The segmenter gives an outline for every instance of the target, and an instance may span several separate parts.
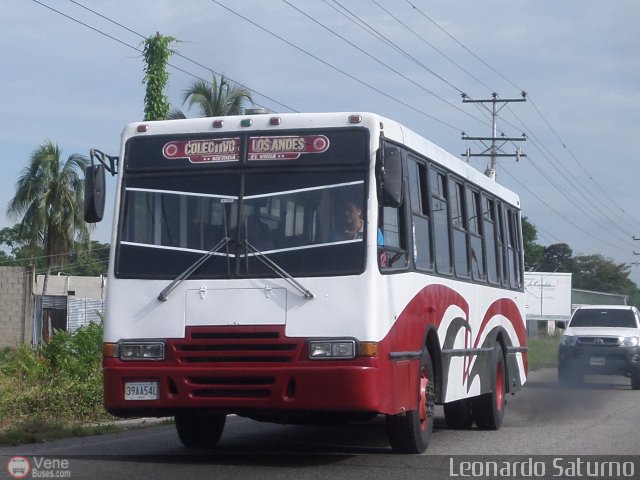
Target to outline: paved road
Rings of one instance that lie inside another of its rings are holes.
[[[503,428],[496,432],[475,430],[459,431],[446,428],[441,410],[437,410],[436,426],[430,448],[424,456],[391,455],[384,428],[384,417],[379,417],[368,423],[336,427],[302,427],[261,423],[238,417],[230,417],[218,450],[211,452],[189,450],[181,446],[172,425],[164,425],[123,433],[77,439],[66,439],[45,444],[0,448],[0,456],[24,455],[30,458],[40,456],[71,459],[71,478],[113,478],[114,473],[143,476],[153,471],[153,478],[289,478],[294,475],[300,478],[353,478],[367,475],[371,478],[403,478],[429,472],[431,478],[449,478],[451,455],[499,455],[506,458],[516,455],[583,455],[603,455],[610,460],[616,455],[640,455],[640,391],[631,391],[629,380],[621,377],[588,377],[585,386],[566,388],[557,385],[555,370],[545,369],[531,374],[525,389],[509,399]],[[636,457],[635,471],[640,475],[640,457]],[[0,464],[0,479],[6,469]]]

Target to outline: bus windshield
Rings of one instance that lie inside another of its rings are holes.
[[[262,252],[293,276],[341,275],[361,273],[364,269],[365,182],[365,171],[272,172],[237,171],[178,175],[174,173],[157,176],[129,175],[124,183],[123,200],[123,217],[116,261],[116,275],[123,278],[174,278],[225,238],[230,238],[223,248],[211,254],[211,258],[192,274],[190,278],[273,277],[275,273],[256,257]],[[359,221],[359,229],[350,235],[346,223]]]

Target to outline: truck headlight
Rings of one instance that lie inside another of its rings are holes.
[[[309,359],[351,359],[355,358],[356,352],[356,344],[354,340],[315,340],[309,342]]]
[[[576,344],[578,336],[563,335],[561,338],[560,344],[564,346],[573,346]]]
[[[118,353],[120,359],[125,361],[130,360],[164,360],[165,356],[165,346],[163,342],[124,341],[119,343]]]
[[[639,345],[639,341],[638,337],[633,336],[635,337],[624,337],[622,342],[622,346],[625,347],[634,347]]]

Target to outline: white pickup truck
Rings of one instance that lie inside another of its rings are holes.
[[[634,390],[640,389],[640,313],[636,307],[617,305],[594,305],[590,306],[582,306],[575,310],[560,342],[558,364],[558,378],[561,383],[578,383],[583,381],[585,374],[623,375],[631,378],[631,385]]]

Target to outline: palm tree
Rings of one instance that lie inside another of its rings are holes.
[[[45,294],[49,275],[52,267],[63,265],[76,240],[85,243],[89,241],[89,228],[83,218],[83,181],[78,172],[84,172],[88,162],[85,156],[78,154],[71,154],[65,162],[61,162],[61,151],[57,145],[48,139],[31,154],[29,163],[22,171],[16,185],[16,194],[9,203],[7,211],[8,215],[20,221],[20,229],[32,247],[42,246],[46,255],[47,269],[42,293]]]
[[[211,83],[201,80],[197,80],[192,83],[191,87],[184,91],[183,100],[183,104],[188,104],[188,110],[195,105],[199,107],[201,117],[209,117],[235,115],[242,113],[242,106],[245,100],[253,103],[250,89],[243,85],[238,84],[229,80],[223,75],[218,79],[214,73],[213,78]],[[180,109],[174,109],[170,114],[169,118],[174,119],[182,119],[187,117]]]

